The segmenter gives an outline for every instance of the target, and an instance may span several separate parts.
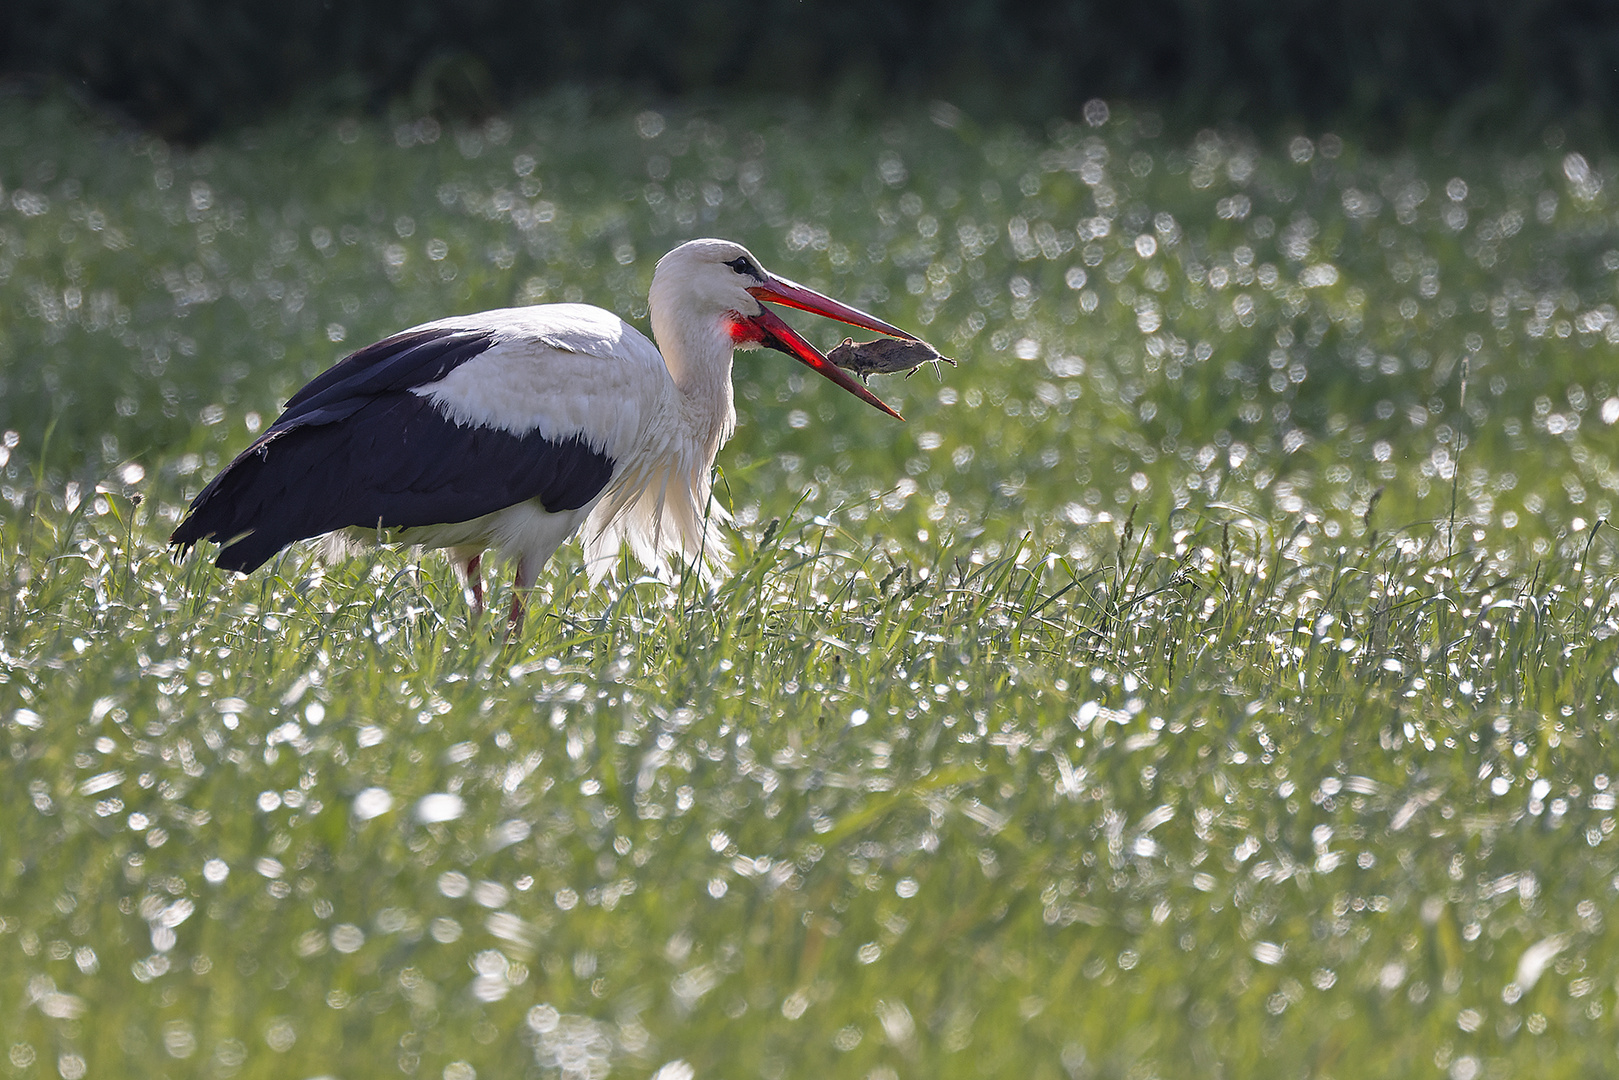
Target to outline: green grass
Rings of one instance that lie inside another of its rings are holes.
[[[1569,153],[1375,157],[1333,140],[1254,147],[1233,136],[1165,136],[1150,115],[1029,134],[979,130],[947,111],[880,124],[781,109],[654,117],[554,99],[477,133],[293,121],[190,153],[105,131],[55,105],[7,103],[0,119],[0,455],[0,718],[8,757],[0,803],[0,1074],[20,1076],[639,1076],[683,1060],[700,1076],[1586,1076],[1615,1061],[1615,754],[1619,605],[1613,545],[1614,173]],[[740,239],[781,271],[927,334],[962,366],[876,385],[911,418],[903,428],[768,357],[738,360],[740,427],[716,488],[739,519],[735,572],[711,589],[680,573],[588,588],[570,551],[544,576],[522,639],[475,621],[443,561],[390,550],[323,567],[302,547],[245,580],[170,558],[163,544],[185,501],[301,381],[353,346],[438,314],[536,299],[587,298],[641,320],[652,260],[679,239],[703,232]]]

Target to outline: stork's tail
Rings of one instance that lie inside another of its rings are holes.
[[[300,537],[279,535],[267,506],[272,496],[260,470],[253,467],[253,459],[245,453],[218,475],[193,501],[186,516],[172,534],[169,542],[183,557],[202,540],[214,541],[222,545],[213,562],[222,569],[250,573],[266,563],[283,547]]]

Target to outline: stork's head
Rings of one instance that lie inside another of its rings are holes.
[[[729,342],[734,349],[768,348],[788,354],[871,405],[899,419],[900,415],[822,354],[761,302],[766,301],[805,310],[852,325],[912,341],[914,336],[861,311],[765,270],[756,258],[740,244],[720,239],[695,239],[672,250],[658,262],[652,281],[649,306],[654,332],[667,353],[673,336],[688,340],[694,336]]]

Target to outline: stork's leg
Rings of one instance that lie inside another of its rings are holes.
[[[525,612],[525,594],[533,585],[537,575],[528,571],[529,560],[525,557],[518,558],[514,584],[512,605],[509,617],[508,640],[521,635]]]
[[[481,618],[484,612],[484,603],[482,582],[480,572],[481,552],[474,555],[466,562],[465,569],[467,584],[472,596],[472,609],[475,616]]]

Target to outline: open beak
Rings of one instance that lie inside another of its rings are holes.
[[[756,339],[762,345],[788,354],[867,403],[898,419],[904,418],[849,374],[839,368],[771,311],[761,308],[760,314],[742,319],[757,335]],[[848,324],[906,340],[918,340],[914,336],[875,317],[789,280],[768,275],[763,283],[749,288],[748,292],[759,300],[797,308]]]

